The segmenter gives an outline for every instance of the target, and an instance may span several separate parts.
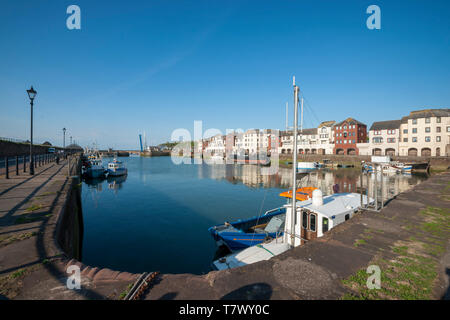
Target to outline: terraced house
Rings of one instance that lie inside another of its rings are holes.
[[[297,146],[298,154],[332,154],[334,145],[333,143],[332,128],[335,121],[324,121],[316,128],[303,129],[297,138]],[[282,154],[289,154],[293,153],[293,131],[282,131],[280,134],[280,144],[277,151]]]
[[[334,147],[333,154],[344,155],[359,155],[359,150],[357,144],[361,143],[365,143],[367,139],[367,128],[366,124],[360,122],[352,118],[348,118],[343,121],[334,125],[333,128],[333,134],[335,146]]]
[[[400,131],[399,155],[404,156],[450,156],[450,109],[424,109],[426,110],[412,111],[408,116],[401,118]]]
[[[399,151],[400,131],[401,120],[390,120],[386,121],[382,121],[373,123],[369,130],[369,154],[374,155],[388,155],[392,156],[399,155]]]

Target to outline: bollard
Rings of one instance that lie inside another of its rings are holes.
[[[19,175],[19,158],[20,157],[16,156],[16,175]]]
[[[8,157],[5,157],[5,169],[6,179],[9,179],[9,170]]]

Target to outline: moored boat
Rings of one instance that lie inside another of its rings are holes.
[[[298,162],[297,165],[297,173],[308,173],[314,171],[318,169],[318,164],[315,162]]]
[[[95,158],[97,159],[90,159],[89,164],[90,164],[86,169],[85,175],[89,178],[99,178],[104,177],[105,173],[105,169],[102,163],[101,159]]]
[[[285,206],[267,211],[262,215],[243,220],[239,220],[229,223],[229,222],[211,227],[208,230],[215,241],[218,247],[225,246],[232,252],[246,248],[280,236],[283,232],[286,210]],[[310,199],[313,191],[317,188],[305,187],[307,188],[300,188],[296,190],[296,200],[303,201]],[[292,198],[292,191],[280,193],[281,197]]]
[[[294,247],[302,245],[306,242],[321,237],[327,232],[333,228],[349,219],[360,209],[361,203],[361,195],[356,193],[345,193],[335,194],[323,197],[320,190],[313,191],[313,198],[300,203],[296,206],[295,219],[293,223],[291,218],[292,208],[291,204],[284,205],[286,221],[285,219],[283,234],[275,238],[266,240],[265,242],[247,248],[238,252],[232,253],[216,260],[212,264],[214,269],[221,270],[229,269],[238,267],[269,259],[286,251]],[[367,197],[363,194],[363,204],[367,204]],[[294,230],[293,235],[291,230]]]
[[[122,161],[120,161],[116,159],[115,158],[112,162],[108,163],[108,167],[107,172],[108,170],[108,176],[122,176],[127,174],[127,169]]]

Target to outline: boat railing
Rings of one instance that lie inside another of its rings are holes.
[[[264,215],[264,216],[277,211],[281,210],[283,207],[279,207],[279,208],[272,209],[265,212]]]

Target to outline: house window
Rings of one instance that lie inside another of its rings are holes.
[[[413,137],[412,140],[412,142],[417,142],[417,137]]]
[[[412,133],[417,133],[417,128],[413,128],[412,131]]]
[[[446,129],[447,132],[450,132],[450,126],[447,126]]]
[[[428,117],[429,118],[425,118],[425,123],[430,123],[430,118]]]
[[[405,134],[409,133],[408,132],[408,129],[404,129],[403,132]]]
[[[403,141],[404,142],[408,142],[408,138],[404,138]]]
[[[427,133],[431,132],[431,128],[429,127],[425,127],[425,132]]]
[[[387,141],[389,143],[395,143],[395,138],[388,138]]]
[[[373,139],[373,143],[382,143],[383,142],[383,138],[381,137],[374,137]]]
[[[324,218],[326,217],[322,218],[322,232],[324,233],[328,231],[329,229],[329,222],[328,218]]]
[[[425,137],[425,142],[430,142],[431,140],[432,139],[428,136]]]
[[[354,145],[355,141],[355,140],[352,141]]]
[[[417,124],[417,119],[413,119],[412,122],[412,124]]]
[[[441,142],[441,137],[440,136],[436,136],[436,142]]]
[[[311,214],[310,217],[310,230],[314,232],[316,231],[316,216],[315,214]]]
[[[436,123],[441,123],[441,117],[437,117],[436,119]]]

